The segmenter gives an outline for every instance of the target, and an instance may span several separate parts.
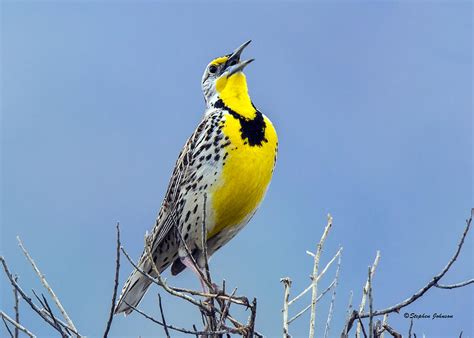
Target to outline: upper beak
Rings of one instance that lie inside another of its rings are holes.
[[[236,60],[237,62],[240,60],[240,56],[244,49],[250,44],[252,40],[249,40],[243,44],[236,49],[231,55],[229,58],[229,60]]]
[[[247,65],[251,63],[255,59],[251,59],[244,61],[240,62],[240,58],[241,54],[246,47],[251,43],[251,40],[249,40],[240,46],[232,53],[227,61],[227,64],[225,68],[225,72],[227,73],[227,77],[228,77],[238,72],[243,70]]]

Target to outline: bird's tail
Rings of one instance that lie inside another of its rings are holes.
[[[123,288],[120,296],[114,311],[116,314],[124,312],[126,316],[134,310],[131,306],[136,307],[142,299],[151,283],[150,279],[146,277],[140,272],[138,270],[134,270],[129,277],[126,282]],[[140,268],[143,269],[145,264],[140,264]]]

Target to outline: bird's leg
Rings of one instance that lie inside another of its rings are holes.
[[[199,267],[195,265],[192,259],[187,255],[185,257],[181,258],[181,262],[193,272],[198,278],[201,284],[204,293],[210,293],[211,291],[208,286],[206,282],[202,277],[203,274],[205,277],[205,274]]]

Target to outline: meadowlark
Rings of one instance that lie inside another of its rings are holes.
[[[205,98],[206,106],[204,117],[184,146],[179,156],[152,232],[149,236],[152,256],[155,263],[161,273],[171,265],[171,275],[176,275],[188,267],[202,280],[197,270],[204,268],[203,242],[206,246],[209,257],[236,235],[250,220],[264,197],[272,177],[276,161],[278,144],[277,134],[271,121],[255,107],[249,96],[246,78],[242,70],[255,59],[241,61],[241,52],[250,44],[249,40],[232,53],[212,60],[207,66],[202,78],[202,90]],[[128,305],[137,306],[149,287],[151,281],[135,270],[127,280],[115,309],[116,313],[130,313],[133,309]],[[156,277],[145,250],[137,266],[151,275]],[[202,240],[202,233],[207,233],[206,241]],[[198,266],[193,265],[192,255]],[[206,231],[202,231],[204,223]]]

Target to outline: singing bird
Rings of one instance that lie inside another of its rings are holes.
[[[241,53],[252,41],[248,41],[240,46],[232,53],[212,60],[205,69],[202,79],[202,89],[206,104],[206,109],[202,120],[185,144],[178,158],[150,238],[151,254],[156,265],[161,273],[170,266],[172,275],[176,275],[187,267],[197,274],[203,284],[197,269],[204,269],[203,243],[205,243],[209,257],[235,236],[251,219],[265,195],[273,174],[277,156],[278,144],[277,133],[270,119],[258,110],[249,97],[246,77],[242,70],[255,59],[241,60]],[[129,314],[133,309],[128,305],[137,306],[146,292],[151,281],[136,269],[127,279],[114,312]],[[156,277],[145,250],[138,263],[140,269]],[[202,240],[202,233],[207,233],[206,241]],[[192,255],[198,267],[194,265],[189,253]],[[206,231],[202,231],[204,223]]]

